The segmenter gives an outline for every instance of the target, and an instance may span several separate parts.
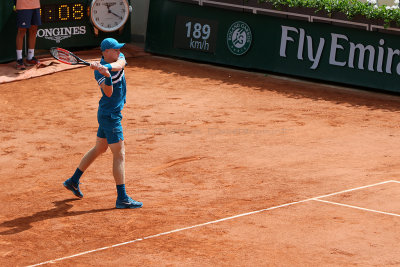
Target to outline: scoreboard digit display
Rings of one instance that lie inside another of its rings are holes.
[[[54,4],[42,5],[41,10],[41,15],[42,23],[61,22],[74,21],[78,21],[87,19],[87,5],[83,3],[62,3],[58,4]]]

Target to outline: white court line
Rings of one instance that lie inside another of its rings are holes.
[[[233,216],[220,219],[208,222],[186,227],[173,230],[149,236],[125,242],[99,248],[79,253],[72,255],[51,260],[39,263],[33,265],[29,265],[29,267],[38,266],[53,263],[64,260],[96,252],[108,249],[125,245],[161,236],[167,235],[173,233],[200,227],[225,221],[258,213],[272,210],[293,205],[310,201],[322,201],[318,198],[322,198],[343,193],[357,190],[366,188],[380,185],[392,182],[398,182],[396,181],[391,180],[369,185],[350,189],[330,194],[319,196],[303,200],[284,204],[255,211],[240,214]]]
[[[366,211],[377,213],[394,216],[399,217],[400,217],[400,214],[398,214],[386,212],[370,209],[360,207],[346,204],[344,204],[336,202],[328,201],[319,199],[315,199],[315,201],[323,202],[335,205],[337,205],[352,208],[361,210]]]
[[[393,182],[397,182],[398,181],[390,180],[388,181],[386,181],[374,184],[364,186],[351,189],[341,191],[325,195],[313,198],[315,200],[321,198],[329,197],[332,196],[340,194],[357,190],[363,189],[380,185]]]

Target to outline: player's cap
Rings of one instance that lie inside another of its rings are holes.
[[[119,49],[125,45],[125,43],[119,43],[116,39],[112,38],[105,38],[101,43],[101,47],[100,45],[101,51],[104,51],[108,49]]]

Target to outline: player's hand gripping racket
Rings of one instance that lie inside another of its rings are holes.
[[[71,52],[67,50],[57,47],[53,47],[50,49],[50,53],[54,58],[63,63],[73,65],[80,64],[90,66],[90,63],[89,63],[82,59],[77,56]]]

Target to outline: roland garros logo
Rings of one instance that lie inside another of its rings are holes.
[[[245,23],[241,21],[237,21],[232,24],[229,29],[227,35],[227,44],[228,48],[233,54],[238,55],[242,55],[246,53],[249,49],[251,45],[252,41],[252,34],[249,26]]]

